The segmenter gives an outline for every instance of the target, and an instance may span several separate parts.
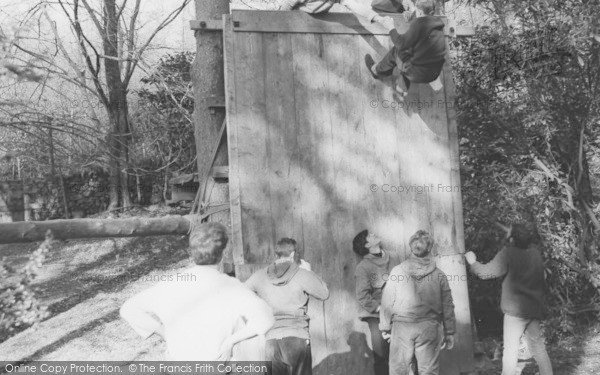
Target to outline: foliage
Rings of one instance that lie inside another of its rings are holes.
[[[517,220],[527,220],[535,223],[544,241],[551,318],[547,322],[551,338],[573,332],[577,325],[594,319],[600,306],[600,270],[596,238],[598,230],[592,183],[598,178],[593,162],[597,161],[600,111],[600,22],[592,14],[600,14],[600,6],[597,2],[581,1],[516,1],[469,1],[488,8],[493,28],[481,29],[475,38],[453,41],[453,63],[457,85],[457,104],[461,155],[466,243],[468,248],[477,252],[482,260],[489,261],[498,249],[500,235],[491,224],[496,221],[507,223]],[[497,282],[477,281],[469,283],[473,306],[483,311],[498,302],[490,303],[489,294],[498,299]]]
[[[155,70],[141,80],[143,87],[137,91],[138,97],[138,108],[136,114],[135,142],[139,145],[143,144],[146,149],[140,160],[158,167],[163,167],[169,165],[171,169],[184,172],[191,172],[194,168],[195,145],[194,140],[194,130],[192,118],[194,103],[190,72],[194,54],[190,52],[163,55]],[[141,150],[137,149],[138,156]]]
[[[194,102],[190,72],[194,54],[190,52],[181,52],[163,56],[154,70],[141,80],[143,86],[136,92],[138,96],[137,105],[132,114],[133,120],[133,138],[131,150],[132,164],[132,170],[139,176],[144,176],[155,179],[161,178],[167,181],[173,174],[186,173],[192,173],[196,168],[195,158],[196,154],[194,136],[194,127],[192,117]]]
[[[49,232],[44,242],[40,245],[38,249],[31,254],[27,263],[21,269],[16,270],[6,264],[4,260],[0,260],[0,341],[11,335],[15,332],[37,324],[49,315],[45,307],[40,304],[31,285],[40,270],[48,252],[52,249],[53,237]]]
[[[133,1],[104,0],[100,2],[61,0],[55,1],[37,0],[32,3],[32,8],[21,14],[22,19],[17,22],[24,29],[23,36],[12,41],[14,48],[11,58],[22,66],[31,67],[31,72],[44,72],[40,77],[31,76],[26,82],[10,82],[0,89],[10,94],[10,102],[0,103],[0,135],[24,140],[9,150],[24,158],[34,155],[34,159],[52,167],[73,163],[77,156],[82,156],[74,165],[110,170],[110,209],[132,205],[129,193],[130,152],[131,132],[128,97],[132,78],[150,50],[155,37],[178,17],[191,0],[181,0],[174,3],[172,9],[159,17],[145,19],[147,2]],[[58,27],[63,23],[69,26],[66,33]],[[26,78],[28,71],[22,71],[20,75]],[[34,152],[42,145],[42,152]],[[30,167],[36,163],[22,163]],[[63,109],[65,103],[72,107]],[[47,134],[52,129],[54,136]],[[48,104],[42,101],[48,97]]]

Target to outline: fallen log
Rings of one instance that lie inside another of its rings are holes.
[[[0,224],[0,244],[18,243],[43,241],[48,230],[52,231],[55,239],[70,239],[116,237],[131,237],[165,235],[183,235],[188,233],[190,229],[190,220],[185,216],[173,215],[157,218],[97,219],[78,219],[4,223]]]

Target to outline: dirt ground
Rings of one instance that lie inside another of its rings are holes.
[[[154,336],[146,341],[142,340],[119,318],[118,309],[127,298],[155,283],[161,276],[172,274],[189,265],[186,252],[187,239],[183,236],[162,236],[156,237],[75,241],[70,240],[59,244],[49,253],[43,267],[34,284],[36,294],[49,308],[51,316],[34,328],[30,328],[0,343],[0,360],[20,361],[35,360],[161,360],[164,348],[162,342]],[[600,323],[577,336],[565,339],[548,347],[556,375],[600,375]],[[0,256],[5,257],[13,267],[26,263],[29,254],[37,248],[37,244],[21,244],[17,245],[0,245]],[[491,360],[491,352],[490,357],[480,356],[477,362],[479,374],[499,375],[501,371],[501,362]],[[532,359],[524,359],[519,363],[523,374],[532,375],[537,373],[537,367]]]
[[[585,334],[582,333],[576,336],[563,339],[558,342],[547,345],[548,352],[552,362],[555,375],[585,375],[600,374],[600,323],[594,327],[590,327]],[[481,355],[476,357],[476,363],[479,374],[486,375],[501,375],[501,358],[493,360],[493,350],[490,350],[485,358]],[[537,366],[526,349],[520,352],[519,365],[519,374],[526,375],[534,375],[539,374]],[[495,338],[494,341],[501,342],[501,338]],[[492,340],[490,339],[483,339],[488,343]],[[491,347],[496,347],[490,344]]]

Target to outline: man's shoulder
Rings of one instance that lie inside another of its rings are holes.
[[[244,297],[244,299],[249,298],[251,299],[258,298],[254,292],[246,285],[239,280],[235,278],[231,277],[232,281],[231,279],[228,283],[223,284],[222,287],[214,292],[224,298],[230,299],[231,298],[236,299]]]
[[[263,282],[268,281],[269,278],[267,272],[267,268],[269,267],[264,267],[253,272],[251,276],[247,279],[246,283],[250,283]]]
[[[291,280],[295,279],[300,281],[305,280],[308,278],[315,279],[315,278],[320,279],[322,278],[312,270],[307,270],[303,268],[299,268],[296,274]]]

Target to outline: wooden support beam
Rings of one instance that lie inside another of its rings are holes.
[[[228,180],[229,176],[229,166],[224,165],[226,166],[214,166],[211,170],[211,177],[219,182],[218,180]]]
[[[215,114],[218,109],[223,110],[225,109],[225,97],[223,96],[218,96],[212,95],[214,96],[208,97],[206,103],[210,113]]]
[[[280,11],[234,10],[231,16],[233,20],[233,31],[240,32],[309,33],[340,34],[379,35],[388,35],[387,31],[379,23],[371,23],[360,17],[350,13],[329,13],[312,15],[299,11],[284,12]],[[447,26],[445,32],[447,36],[458,37],[471,36],[475,35],[475,28],[468,26],[459,26],[442,16]],[[190,24],[191,29],[203,31],[223,31],[222,21],[212,20],[192,20]],[[402,14],[384,14],[395,19],[397,26],[402,30],[405,26],[406,22]]]
[[[0,244],[18,243],[43,241],[48,230],[52,231],[55,238],[62,239],[100,238],[107,237],[134,237],[160,235],[186,235],[190,228],[190,222],[186,216],[174,215],[158,218],[98,219],[85,219],[55,220],[32,222],[17,222],[0,224]]]
[[[203,31],[222,31],[222,20],[214,20],[210,19],[208,20],[191,20],[190,23],[190,27],[192,30]]]

